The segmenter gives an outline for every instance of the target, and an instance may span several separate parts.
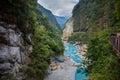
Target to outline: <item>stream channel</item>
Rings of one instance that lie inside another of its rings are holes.
[[[79,53],[78,52],[78,47],[72,44],[66,43],[64,43],[65,48],[64,55],[69,58],[73,61],[76,63],[74,64],[78,64],[82,63],[83,59],[81,58]],[[88,74],[85,69],[85,68],[81,66],[82,67],[78,67],[75,74],[75,80],[88,80]]]

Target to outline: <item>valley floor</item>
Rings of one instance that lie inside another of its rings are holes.
[[[67,58],[66,58],[64,62],[60,63],[58,63],[60,66],[60,68],[56,70],[52,71],[52,73],[47,76],[45,80],[75,80],[75,74],[77,67],[74,66],[75,63],[71,60]]]

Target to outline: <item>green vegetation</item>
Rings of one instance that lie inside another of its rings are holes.
[[[0,80],[19,80],[15,78],[17,77],[15,75],[11,73],[8,73],[6,74],[0,78]]]
[[[34,0],[26,0],[28,1],[22,0],[17,1],[15,0],[3,0],[5,1],[1,1],[0,6],[0,10],[1,8],[0,13],[0,21],[4,21],[8,23],[11,23],[18,24],[18,25],[22,32],[26,33],[27,31],[28,30],[29,30],[35,26],[36,24],[36,17],[35,17],[36,15],[34,9],[36,8],[37,4],[37,0],[32,1]],[[29,27],[26,31],[27,24],[28,26],[29,24]]]
[[[88,69],[89,75],[89,79],[92,80],[119,80],[120,78],[120,74],[119,76],[120,70],[119,66],[120,67],[119,59],[118,59],[113,51],[111,44],[110,46],[108,39],[109,41],[109,38],[110,32],[106,30],[103,31],[99,33],[101,34],[98,36],[97,36],[90,41],[88,48],[87,56],[91,61],[90,65]]]
[[[115,33],[120,32],[120,1],[118,0],[84,0],[80,0],[78,4],[75,7],[73,11],[74,25],[74,29],[75,33],[70,37],[70,40],[77,40],[82,41],[82,40],[78,38],[83,38],[83,41],[84,39],[85,38],[80,35],[82,34],[74,34],[79,31],[80,32],[85,32],[84,34],[87,40],[84,41],[86,41],[88,42],[88,51],[86,55],[91,61],[91,63],[88,68],[89,78],[89,80],[119,80],[120,78],[120,65],[119,61],[120,61],[113,50],[112,47],[109,42],[109,38],[111,33]],[[89,27],[87,31],[84,30],[88,27]]]
[[[35,43],[34,45],[34,49],[33,53],[30,54],[31,61],[27,69],[28,78],[34,78],[36,80],[43,80],[45,77],[47,73],[47,69],[50,63],[50,58],[55,56],[58,55],[56,56],[61,55],[63,55],[64,48],[63,44],[61,40],[60,34],[57,31],[56,33],[56,29],[55,29],[51,26],[47,20],[47,18],[43,16],[39,9],[36,10],[37,18],[37,26],[35,28],[34,43]]]
[[[113,32],[119,32],[120,30],[119,25],[120,27],[120,18],[119,20],[120,15],[120,11],[119,8],[120,10],[119,4],[120,6],[120,1],[116,0],[112,1],[113,0],[101,0],[103,1],[95,0],[81,0],[74,8],[73,12],[74,22],[74,31],[78,31],[82,32],[80,31],[84,32],[82,31],[86,32],[87,31],[83,31],[88,27],[89,27],[89,30],[88,30],[90,37],[94,34],[94,32],[100,31],[97,29],[104,29],[108,27],[108,26],[112,28],[113,30]]]
[[[64,50],[64,49],[63,45],[59,38],[60,38],[59,36],[55,34],[55,32],[48,31],[43,27],[45,26],[38,26],[37,28],[36,26],[35,33],[35,41],[34,39],[35,43],[34,50],[32,54],[30,54],[31,62],[29,65],[29,68],[27,70],[28,76],[36,79],[37,80],[43,80],[46,75],[47,71],[46,70],[48,67],[50,62],[50,58],[56,55],[62,55],[62,54]]]
[[[88,38],[87,34],[84,32],[77,32],[79,33],[75,32],[77,33],[72,33],[72,35],[70,36],[68,41],[75,41],[83,43],[87,43],[89,41]]]
[[[38,8],[37,0],[3,0],[0,4],[0,21],[3,21],[7,23],[13,24],[17,24],[17,25],[23,33],[24,33],[23,36],[25,36],[24,34],[31,33],[35,35],[33,37],[32,39],[34,43],[33,50],[33,52],[29,54],[30,61],[29,65],[25,68],[24,68],[26,73],[25,80],[33,79],[36,80],[43,80],[46,75],[48,66],[49,66],[50,60],[51,57],[61,55],[63,54],[64,48],[59,32],[57,32],[55,28],[54,30],[53,28],[49,23],[47,20],[48,19],[44,17],[41,12]],[[25,45],[27,44],[26,42]],[[7,80],[6,77],[5,79]],[[8,76],[9,78],[9,75]]]

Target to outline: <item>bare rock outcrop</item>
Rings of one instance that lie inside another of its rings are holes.
[[[22,66],[26,64],[25,61],[26,57],[27,57],[29,52],[30,52],[32,44],[31,40],[31,39],[27,37],[25,33],[21,32],[19,28],[18,29],[17,25],[12,24],[8,24],[4,22],[0,22],[0,80],[15,80],[19,79],[20,80],[21,75],[20,77],[19,74],[24,74],[21,70]],[[28,34],[28,36],[32,34],[28,33],[27,36]],[[31,42],[31,43],[27,43],[27,42]],[[28,40],[30,41],[27,41]]]
[[[63,31],[63,36],[62,37],[63,41],[67,41],[69,37],[69,35],[70,37],[73,32],[73,18],[70,18],[66,24],[65,23],[65,27]]]

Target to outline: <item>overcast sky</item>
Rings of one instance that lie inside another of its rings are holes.
[[[46,8],[52,11],[53,14],[59,16],[71,16],[72,14],[72,10],[75,5],[80,1],[78,0],[38,0],[38,3],[45,7]]]

